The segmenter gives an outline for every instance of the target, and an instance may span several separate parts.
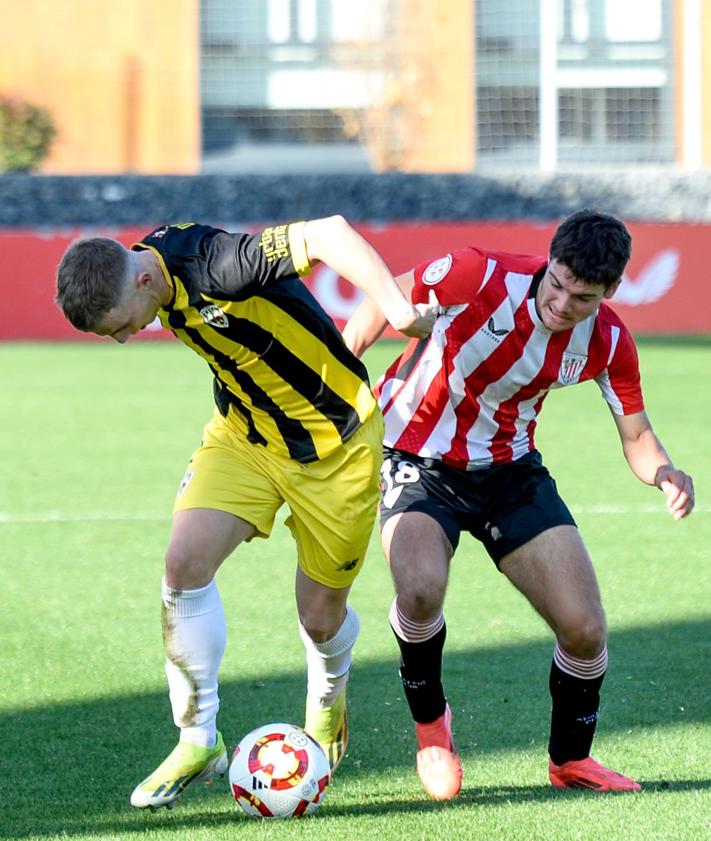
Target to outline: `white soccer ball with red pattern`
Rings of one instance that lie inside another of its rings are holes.
[[[262,726],[248,733],[240,742],[234,751],[229,769],[229,781],[234,798],[247,815],[258,818],[275,818],[298,817],[315,813],[324,797],[325,790],[330,780],[330,769],[327,757],[318,743],[300,727],[284,723],[275,723]]]

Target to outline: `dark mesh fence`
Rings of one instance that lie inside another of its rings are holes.
[[[0,177],[0,227],[57,227],[79,225],[131,225],[197,219],[220,224],[289,220],[341,213],[352,221],[461,220],[552,220],[583,206],[594,206],[628,220],[666,222],[711,222],[711,173],[687,173],[637,170],[625,173],[604,173],[582,176],[560,174],[552,176],[531,174],[493,178],[464,175],[414,175],[392,174],[369,175],[217,176],[172,177],[166,176],[75,177],[10,175]]]

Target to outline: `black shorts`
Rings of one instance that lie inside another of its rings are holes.
[[[513,462],[481,469],[468,471],[452,468],[438,460],[423,458],[385,446],[381,488],[380,517],[381,528],[390,517],[403,512],[423,512],[435,519],[442,527],[454,550],[458,544],[461,531],[467,531],[483,543],[489,555],[496,564],[506,555],[546,530],[559,525],[576,525],[572,515],[558,493],[554,479],[543,465],[540,453],[534,451]]]

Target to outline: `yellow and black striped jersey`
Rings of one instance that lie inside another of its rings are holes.
[[[376,408],[365,366],[347,349],[337,328],[298,276],[310,270],[301,223],[266,228],[257,234],[233,233],[194,223],[162,226],[131,247],[135,250],[150,250],[157,258],[173,295],[170,303],[157,312],[163,324],[208,363],[214,375],[215,400],[219,410],[255,444],[262,445],[305,464],[325,457],[354,433]]]

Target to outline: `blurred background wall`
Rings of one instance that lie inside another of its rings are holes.
[[[544,252],[557,219],[586,205],[612,212],[631,224],[635,240],[630,271],[614,302],[636,332],[711,333],[711,288],[706,279],[705,258],[711,239],[711,0],[208,0],[0,0],[0,338],[75,338],[52,305],[54,265],[74,235],[101,231],[128,243],[158,224],[195,219],[233,229],[252,230],[263,224],[342,213],[359,226],[398,271],[470,243],[506,250]],[[356,303],[349,286],[320,267],[309,282],[339,325]]]
[[[60,132],[42,171],[67,174],[87,173],[422,172],[494,172],[512,167],[543,171],[588,167],[651,165],[697,169],[711,165],[711,3],[704,0],[275,0],[0,0],[0,90],[45,105],[55,117]]]
[[[0,92],[46,107],[56,122],[57,136],[42,172],[69,174],[139,172],[196,172],[200,166],[200,49],[199,0],[0,0]]]

